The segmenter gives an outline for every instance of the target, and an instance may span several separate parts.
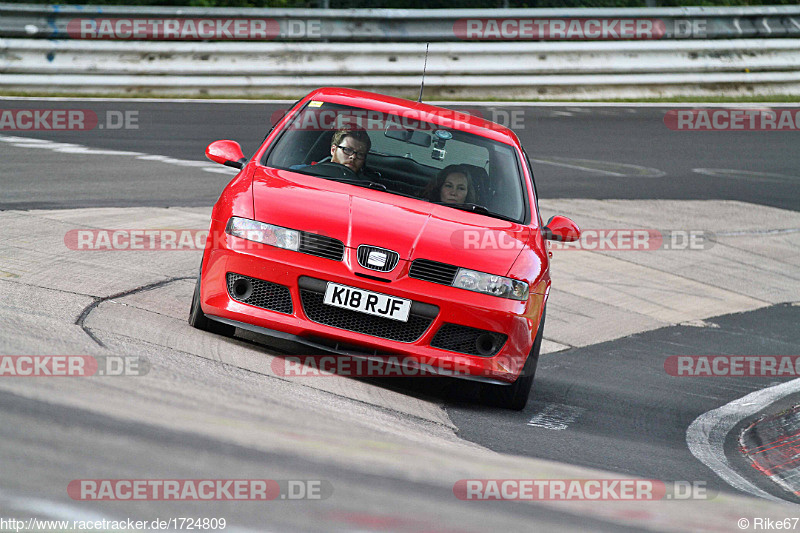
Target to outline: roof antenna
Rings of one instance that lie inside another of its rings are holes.
[[[426,43],[426,49],[424,65],[423,69],[422,80],[419,97],[418,102],[420,103],[422,102],[422,98],[424,87],[424,79],[426,70],[429,44],[431,43],[428,43],[430,42]]]

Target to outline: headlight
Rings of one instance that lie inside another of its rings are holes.
[[[239,217],[231,217],[226,228],[226,233],[244,239],[286,249],[297,251],[299,247],[300,239],[300,232],[298,231]]]
[[[453,283],[453,286],[471,291],[478,292],[500,297],[518,300],[525,300],[528,298],[529,288],[527,283],[501,276],[460,268]]]

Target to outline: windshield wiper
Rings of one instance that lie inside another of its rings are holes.
[[[456,204],[440,202],[433,202],[435,203],[449,207],[462,210],[476,213],[512,222],[519,223],[519,221],[511,217],[490,211],[486,206],[470,203],[460,203]]]

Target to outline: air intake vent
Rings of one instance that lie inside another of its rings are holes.
[[[306,232],[301,232],[301,238],[299,247],[299,251],[308,254],[338,261],[342,261],[344,254],[344,244],[339,240],[329,237]]]
[[[265,309],[290,314],[294,311],[289,288],[278,284],[234,273],[227,272],[227,284],[229,295],[234,299],[243,303]]]
[[[487,357],[495,356],[507,341],[507,335],[460,325],[446,323],[438,330],[431,343],[432,347],[465,354]]]
[[[419,339],[428,328],[434,319],[430,317],[412,313],[407,322],[403,322],[340,308],[324,304],[324,293],[301,288],[300,292],[303,309],[310,320],[321,324],[376,337],[407,343],[411,343]]]
[[[459,268],[456,266],[432,261],[423,259],[418,259],[413,262],[409,272],[409,277],[426,281],[447,285],[452,285]]]

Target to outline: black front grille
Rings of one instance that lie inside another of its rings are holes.
[[[409,277],[426,281],[447,285],[452,285],[459,268],[456,266],[423,259],[416,259],[412,264],[409,273]]]
[[[490,331],[459,325],[446,323],[438,330],[431,343],[432,347],[465,354],[490,357],[498,353],[507,340],[507,335]]]
[[[346,330],[395,341],[410,343],[420,338],[432,322],[434,318],[410,313],[407,323],[328,305],[323,303],[324,293],[301,288],[300,293],[303,310],[311,321]]]
[[[329,237],[312,233],[305,232],[301,232],[300,239],[299,251],[308,254],[339,261],[343,260],[344,252],[344,244],[339,240]]]
[[[289,288],[278,284],[229,272],[227,276],[227,288],[231,298],[246,304],[273,311],[290,314],[294,311]],[[245,290],[248,288],[246,283],[236,283],[240,280],[249,282],[250,290]]]
[[[394,269],[397,265],[399,261],[399,253],[390,250],[372,246],[362,245],[357,248],[357,260],[360,265],[365,268],[382,272],[388,272]],[[382,266],[375,266],[368,263],[370,252],[379,252],[385,254],[386,258],[385,264]]]

